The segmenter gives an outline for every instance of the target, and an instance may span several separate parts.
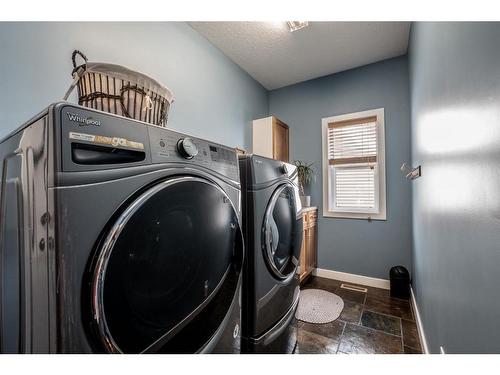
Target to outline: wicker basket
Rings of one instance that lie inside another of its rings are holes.
[[[88,62],[84,54],[78,51],[74,51],[72,56],[73,66],[73,83],[64,97],[65,101],[76,85],[78,89],[78,103],[84,106],[161,126],[166,126],[170,106],[174,100],[172,92],[167,88],[148,76],[119,65],[95,62]],[[77,54],[86,61],[82,64],[77,66],[76,61]]]

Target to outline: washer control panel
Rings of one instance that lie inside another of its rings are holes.
[[[213,170],[234,180],[239,182],[239,177],[237,157],[235,150],[226,146],[189,136],[167,129],[152,126],[148,126],[149,137],[150,141],[151,159],[153,163],[157,163],[178,162],[182,161],[191,164],[199,165]]]

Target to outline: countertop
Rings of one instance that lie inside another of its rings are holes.
[[[311,206],[309,207],[303,207],[301,211],[301,213],[303,213],[316,210],[319,208],[315,206]]]

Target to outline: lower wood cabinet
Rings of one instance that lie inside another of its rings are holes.
[[[312,208],[303,212],[303,238],[300,257],[300,282],[303,282],[317,266],[317,208]]]

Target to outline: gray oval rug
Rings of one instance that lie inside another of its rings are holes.
[[[327,323],[336,320],[340,315],[343,309],[344,305],[342,298],[332,293],[318,289],[307,289],[300,292],[300,298],[295,317],[299,320],[311,323]]]

